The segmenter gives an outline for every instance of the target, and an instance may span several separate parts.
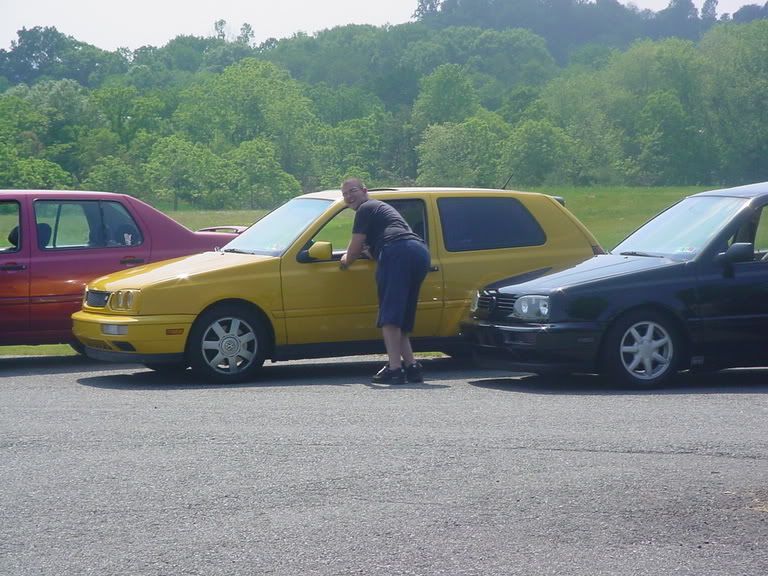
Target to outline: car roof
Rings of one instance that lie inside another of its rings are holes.
[[[128,195],[119,193],[93,191],[71,190],[30,190],[0,189],[0,195],[12,195],[16,197],[28,197],[65,198],[80,198],[91,195],[100,198],[124,198]]]
[[[459,188],[437,187],[393,187],[391,188],[374,188],[368,189],[370,195],[374,197],[379,193],[394,192],[408,194],[425,194],[434,193],[463,195],[469,193],[487,193],[522,194],[539,195],[541,194],[530,192],[525,192],[514,190],[491,189],[485,188]],[[330,200],[335,200],[341,198],[341,194],[340,189],[332,189],[309,193],[299,196],[303,198],[314,198]]]
[[[737,197],[750,199],[768,196],[768,181],[735,187],[719,189],[702,192],[692,195],[692,197],[707,196]]]

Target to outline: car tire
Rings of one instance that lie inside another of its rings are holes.
[[[620,317],[610,328],[606,334],[601,359],[601,373],[615,383],[634,388],[656,388],[668,382],[675,377],[682,364],[684,353],[683,341],[673,320],[664,315],[652,310],[637,310]]]
[[[69,346],[78,354],[80,355],[84,355],[85,353],[85,347],[81,342],[77,341],[78,342],[69,342]]]
[[[262,320],[256,312],[244,305],[227,304],[215,307],[203,313],[195,322],[190,334],[187,352],[187,358],[194,374],[200,379],[215,383],[233,383],[249,379],[260,369],[265,359],[268,342],[267,331]]]

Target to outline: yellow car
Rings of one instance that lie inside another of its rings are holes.
[[[73,314],[73,331],[91,357],[108,361],[141,362],[154,369],[190,367],[203,379],[215,382],[232,382],[252,377],[267,358],[273,361],[384,352],[380,334],[376,326],[377,300],[373,260],[357,260],[348,270],[340,270],[339,260],[351,235],[354,212],[346,208],[339,190],[310,193],[293,199],[265,216],[220,250],[138,267],[98,278],[87,285],[82,311]],[[603,252],[594,237],[555,197],[536,193],[480,189],[401,188],[372,190],[369,196],[392,204],[427,243],[431,254],[431,269],[420,291],[415,330],[412,337],[414,349],[461,354],[465,345],[459,336],[459,324],[468,314],[471,298],[479,287],[525,273],[537,274],[562,269]]]

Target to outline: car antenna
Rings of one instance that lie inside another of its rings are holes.
[[[501,189],[503,190],[506,189],[506,188],[510,181],[513,175],[514,174],[510,174],[510,175],[505,182]]]

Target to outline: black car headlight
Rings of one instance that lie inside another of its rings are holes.
[[[514,305],[514,312],[510,315],[524,320],[539,321],[549,320],[549,296],[535,295],[525,295],[517,298]]]

